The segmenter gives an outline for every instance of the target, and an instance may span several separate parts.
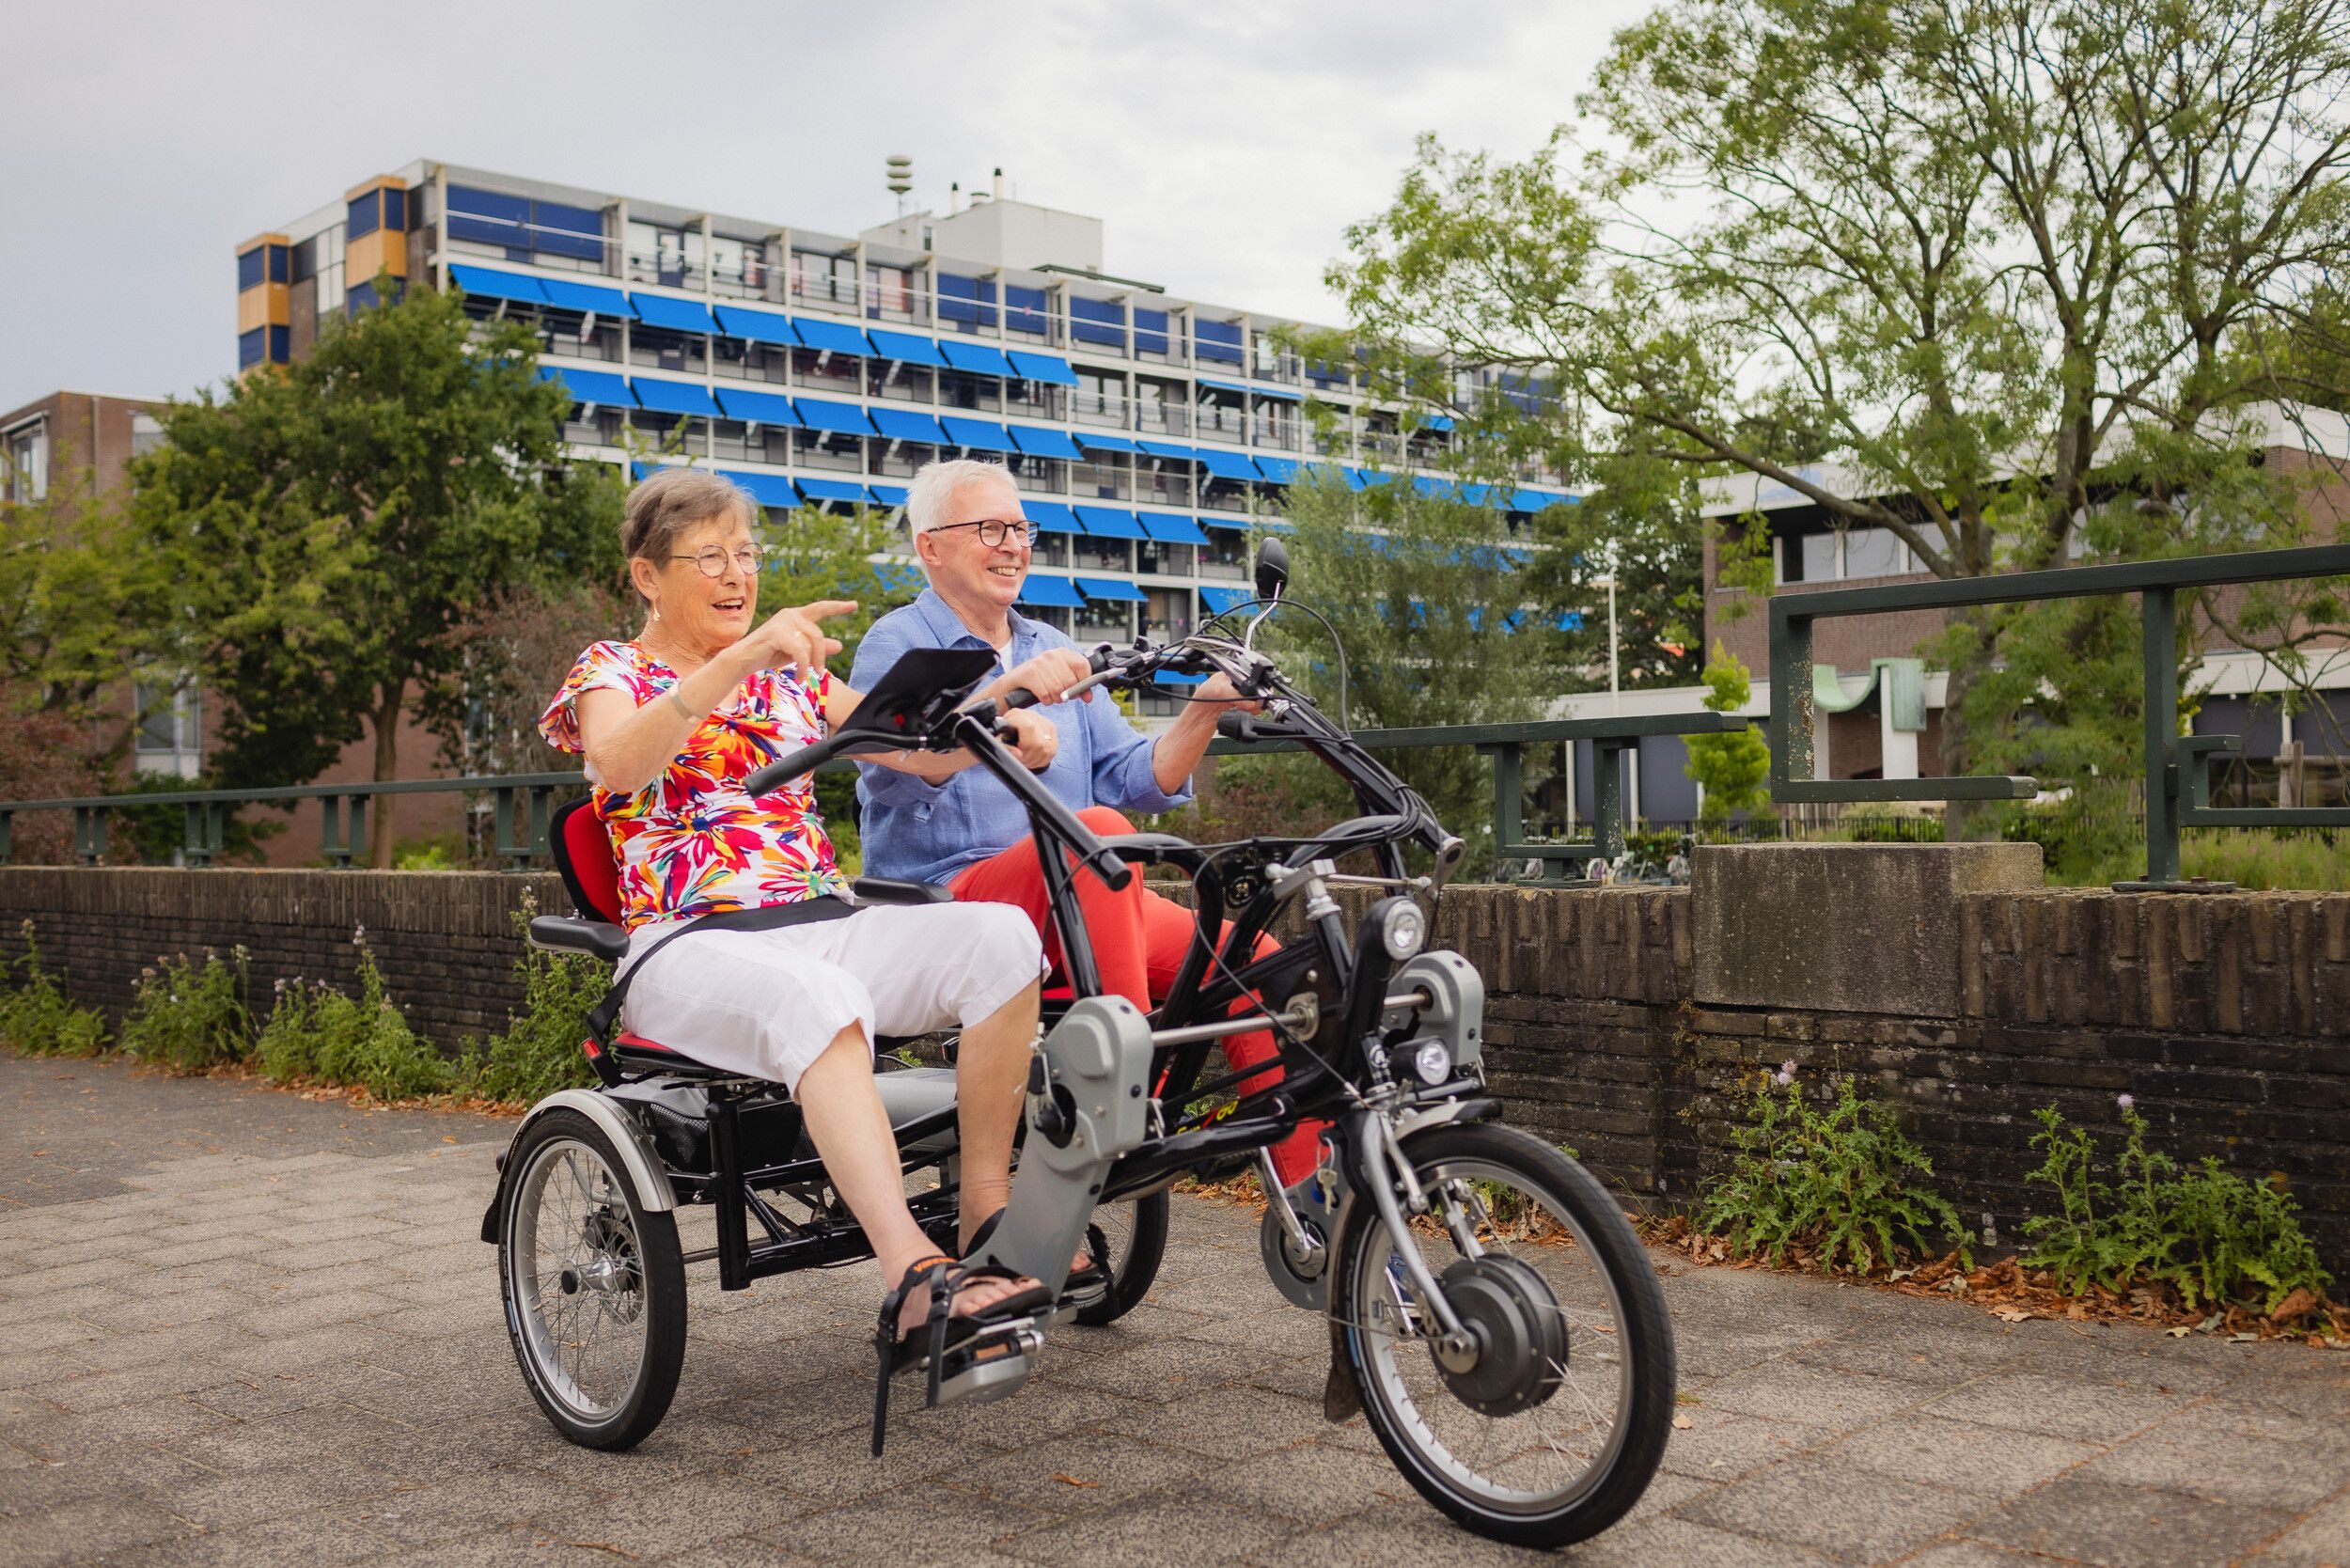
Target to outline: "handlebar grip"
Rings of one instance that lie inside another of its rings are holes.
[[[998,700],[999,712],[1036,706],[1038,699],[1036,694],[1026,687],[1013,687]]]
[[[1111,892],[1122,891],[1131,882],[1134,874],[1133,867],[1105,847],[1086,857],[1084,864],[1097,875]]]
[[[796,777],[810,773],[831,756],[828,743],[818,743],[788,754],[753,772],[744,781],[744,791],[752,799],[769,794]]]
[[[1228,708],[1218,714],[1216,727],[1220,737],[1242,742],[1253,742],[1259,738],[1253,715],[1237,709]]]

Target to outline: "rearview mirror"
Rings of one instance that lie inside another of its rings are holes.
[[[1277,600],[1281,595],[1289,577],[1289,564],[1286,547],[1277,539],[1267,538],[1260,543],[1255,560],[1254,576],[1257,597],[1266,600]]]

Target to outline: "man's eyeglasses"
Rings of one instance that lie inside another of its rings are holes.
[[[1033,546],[1037,531],[1034,524],[1025,519],[1013,520],[988,519],[978,521],[941,525],[932,532],[967,528],[976,530],[979,541],[984,547],[998,547],[1009,539],[1020,547]]]
[[[676,555],[671,559],[693,561],[705,578],[716,579],[724,576],[729,558],[729,551],[712,545],[693,556]],[[730,553],[731,561],[746,575],[756,574],[760,569],[765,554],[763,547],[755,544],[737,548]]]

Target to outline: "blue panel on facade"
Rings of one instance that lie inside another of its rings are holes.
[[[529,241],[535,251],[601,262],[604,248],[603,212],[547,201],[533,202],[532,220],[536,228]]]
[[[1127,340],[1125,328],[1126,311],[1121,304],[1072,297],[1068,302],[1073,337],[1077,341],[1098,344],[1124,350]]]
[[[650,326],[687,333],[708,335],[716,333],[719,329],[707,306],[701,303],[632,290],[629,297],[639,321]]]
[[[994,422],[948,416],[941,419],[950,444],[964,448],[1006,453],[1016,453],[1018,449],[1002,425]]]
[[[706,385],[697,383],[675,382],[634,375],[628,379],[641,407],[652,411],[708,417],[720,417],[721,410]]]
[[[269,281],[281,284],[291,282],[290,246],[273,244],[266,247]]]
[[[384,187],[382,192],[382,223],[386,229],[397,232],[405,232],[409,227],[409,193],[403,189]]]
[[[256,327],[238,336],[238,362],[241,370],[262,361],[266,349],[266,334],[263,328]]]
[[[963,342],[948,339],[939,345],[948,365],[957,369],[973,373],[1017,378],[1019,373],[1008,356],[1000,350],[991,345]]]
[[[1201,602],[1211,615],[1222,614],[1250,601],[1254,596],[1249,589],[1202,585],[1198,590]]]
[[[1211,542],[1195,520],[1190,516],[1145,511],[1136,514],[1151,539],[1157,541],[1205,544]]]
[[[1264,478],[1276,484],[1289,485],[1294,482],[1299,465],[1295,460],[1274,456],[1260,456],[1254,460]]]
[[[286,364],[290,363],[290,328],[286,325],[273,325],[268,328],[268,356],[272,363]]]
[[[1081,459],[1083,455],[1074,442],[1065,433],[1054,429],[1018,425],[1011,425],[1007,428],[1020,451],[1028,455],[1073,460]]]
[[[810,501],[832,501],[862,505],[870,501],[870,494],[865,486],[859,483],[802,476],[795,480],[800,490]]]
[[[848,324],[805,316],[792,318],[792,323],[802,342],[808,348],[863,357],[874,353],[871,345],[862,331]]]
[[[790,478],[780,475],[737,470],[718,470],[720,475],[741,486],[763,508],[791,509],[799,505],[799,494]]]
[[[1017,603],[1033,607],[1084,608],[1085,601],[1067,578],[1048,573],[1040,573],[1031,572],[1024,580],[1017,597]]]
[[[1070,506],[1060,502],[1024,497],[1023,506],[1024,514],[1040,533],[1081,534],[1085,531]]]
[[[1194,321],[1195,356],[1200,360],[1238,365],[1244,363],[1243,334],[1239,323]]]
[[[1137,353],[1167,353],[1169,347],[1169,315],[1167,311],[1146,309],[1136,306],[1133,313],[1135,347]]]
[[[936,275],[937,313],[942,321],[968,323],[974,326],[991,327],[995,324],[995,283],[964,275],[941,273]],[[1034,330],[1042,330],[1041,323]]]
[[[1148,538],[1135,513],[1124,509],[1082,505],[1073,509],[1089,534],[1097,537],[1140,540]]]
[[[791,347],[799,346],[801,341],[789,318],[777,313],[722,304],[713,307],[723,335],[747,341]]]
[[[452,265],[449,270],[452,281],[466,293],[478,297],[541,304],[546,303],[546,295],[536,279],[525,275],[466,265]]]
[[[555,306],[625,320],[633,319],[634,313],[624,293],[615,289],[566,279],[542,278],[538,280],[547,302]]]
[[[453,184],[447,188],[446,227],[451,239],[512,247],[527,246],[532,204],[525,198]]]
[[[1139,452],[1142,448],[1133,438],[1090,431],[1076,431],[1074,438],[1079,446],[1090,449],[1130,453]]]
[[[1251,460],[1245,455],[1201,448],[1197,451],[1198,460],[1204,465],[1211,476],[1229,479],[1256,480],[1262,477]]]
[[[808,428],[839,433],[869,435],[875,432],[864,411],[856,406],[804,397],[792,399],[795,409]]]
[[[716,389],[717,400],[728,418],[770,426],[798,428],[803,423],[789,399],[777,393],[743,387],[722,385]]]
[[[1147,597],[1134,583],[1117,579],[1101,579],[1079,576],[1073,579],[1074,585],[1087,599],[1099,602],[1147,603]]]
[[[869,412],[871,421],[879,433],[885,438],[933,445],[947,445],[947,435],[935,416],[914,410],[876,406]]]
[[[1049,297],[1045,290],[1006,283],[1002,290],[1005,311],[1005,325],[1010,330],[1043,335],[1048,331],[1047,311]]]
[[[371,190],[347,202],[346,241],[355,240],[373,233],[382,226],[381,215],[380,190]]]
[[[542,363],[538,368],[539,379],[561,383],[576,402],[622,409],[636,406],[626,379],[619,375],[607,372],[553,366]]]
[[[1010,350],[1008,356],[1020,379],[1042,384],[1071,386],[1079,385],[1077,377],[1066,360],[1053,354],[1017,350]]]
[[[882,356],[901,363],[943,368],[949,362],[939,353],[939,346],[930,337],[870,327],[866,333]]]
[[[265,280],[266,246],[258,245],[239,256],[237,263],[238,291],[260,286]]]

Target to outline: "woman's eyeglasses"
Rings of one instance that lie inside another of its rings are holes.
[[[998,547],[1009,538],[1023,548],[1032,546],[1036,537],[1036,526],[1028,520],[1008,520],[989,519],[938,526],[932,531],[936,532],[965,528],[976,529],[979,541],[984,547]]]
[[[724,576],[729,558],[746,576],[760,572],[765,554],[763,546],[748,545],[729,552],[717,546],[707,547],[694,556],[675,555],[672,559],[692,561],[706,578],[716,579]]]

